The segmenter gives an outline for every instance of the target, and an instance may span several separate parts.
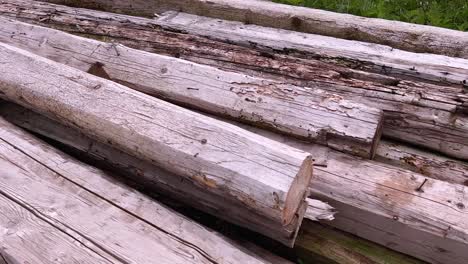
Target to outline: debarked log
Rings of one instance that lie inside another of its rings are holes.
[[[243,74],[223,71],[218,69],[170,57],[145,52],[110,43],[105,43],[72,35],[52,29],[29,25],[20,22],[2,19],[1,40],[7,43],[61,63],[107,78],[151,95],[199,110],[268,128],[289,135],[322,144],[341,151],[368,158],[373,157],[380,138],[383,119],[383,111],[378,109],[346,100],[339,96],[320,89],[295,86],[276,81],[247,76]]]
[[[154,20],[61,6],[45,3],[25,1],[11,1],[0,7],[1,14],[10,16],[29,22],[56,28],[74,33],[125,44],[138,49],[174,56],[232,71],[248,73],[261,77],[273,78],[285,83],[325,90],[331,93],[337,94],[348,100],[356,101],[374,108],[384,109],[385,121],[383,133],[387,136],[444,153],[449,156],[461,159],[468,159],[468,143],[467,136],[468,119],[465,110],[468,98],[460,84],[456,87],[438,85],[422,82],[385,77],[385,75],[367,75],[345,67],[332,67],[328,64],[314,62],[310,59],[301,59],[278,52],[267,52],[257,48],[263,45],[280,45],[301,50],[307,54],[312,52],[310,34],[298,35],[292,32],[262,32],[266,29],[230,22],[179,14]],[[402,63],[400,69],[405,69],[420,77],[429,72],[440,75],[433,75],[437,79],[448,76],[466,79],[468,64],[466,60],[449,58],[440,59],[430,54],[404,54],[389,50],[389,58]],[[34,45],[36,52],[43,39],[32,41],[29,31],[23,31],[18,28],[17,35],[5,34],[2,40],[26,49],[28,45]],[[373,55],[365,54],[362,58],[381,58],[386,53],[376,48]],[[363,45],[353,54],[363,54],[373,49]],[[319,50],[341,40],[319,41],[322,45]],[[394,73],[398,76],[406,75],[393,68],[386,68],[385,73]],[[256,42],[251,48],[241,46],[244,42],[249,43]],[[408,65],[417,68],[416,72],[408,69]],[[416,58],[416,62],[404,61],[410,58]],[[94,74],[103,73],[94,67]],[[249,34],[241,34],[247,30],[253,31]],[[335,54],[340,58],[346,54]],[[55,57],[63,61],[66,57]],[[353,63],[347,67],[356,68]],[[42,47],[47,50],[47,42]],[[430,69],[423,74],[423,69]],[[370,79],[366,81],[358,78]]]
[[[314,178],[311,184],[311,198],[325,200],[332,206],[339,208],[334,220],[326,223],[395,250],[408,254],[432,263],[443,264],[449,262],[463,264],[467,256],[464,250],[468,242],[466,222],[468,215],[466,206],[468,202],[464,194],[468,191],[465,187],[428,178],[418,173],[373,161],[369,161],[334,151],[329,151],[327,166],[315,166],[314,171]],[[79,140],[67,137],[64,128],[50,129],[54,126],[45,125],[44,119],[30,111],[23,111],[17,107],[7,107],[0,110],[11,110],[5,116],[19,124],[32,130],[49,137],[56,135],[65,134],[54,138],[68,145],[76,145]],[[313,145],[299,142],[293,146],[307,150],[314,149]],[[93,143],[89,148],[84,149],[102,156]],[[257,133],[271,137],[273,133],[252,128]],[[294,144],[294,139],[284,140],[290,144]]]
[[[35,55],[26,51],[0,43],[0,96],[46,115],[62,123],[73,127],[97,140],[115,147],[125,152],[150,162],[179,176],[179,180],[190,179],[199,183],[205,190],[255,212],[262,217],[255,218],[250,215],[240,215],[250,223],[246,227],[255,231],[265,228],[265,219],[269,220],[269,232],[261,232],[265,235],[292,246],[307,206],[305,200],[308,185],[312,177],[312,158],[310,154],[255,134],[227,123],[210,118],[141,93],[121,85]]]
[[[235,206],[226,207],[224,212],[219,213],[219,198],[206,192],[204,188],[200,187],[197,181],[189,180],[180,181],[177,176],[150,163],[127,154],[111,146],[92,139],[75,129],[63,125],[58,122],[19,105],[4,101],[0,101],[0,116],[14,124],[28,130],[66,145],[95,160],[104,162],[121,172],[126,172],[123,176],[128,178],[132,181],[144,185],[146,189],[161,193],[185,204],[229,221],[243,226],[249,223],[237,216],[243,208],[232,210]],[[318,200],[306,198],[308,206],[304,217],[312,221],[333,220],[336,212],[331,206]],[[287,140],[283,136],[255,130],[259,134],[277,140],[283,139],[288,144],[315,153],[327,154],[320,145],[311,145],[294,140]],[[318,166],[327,166],[321,161]],[[246,210],[242,213],[248,214],[252,212]],[[185,194],[190,192],[191,196]]]
[[[290,263],[271,254],[271,259],[264,251],[265,258],[229,239],[179,214],[156,201],[124,184],[112,175],[81,162],[46,144],[32,135],[0,118],[0,227],[2,231],[0,235],[0,258],[8,263],[151,263],[156,260],[160,263],[231,263]]]
[[[153,0],[149,1],[143,0],[129,2],[124,0],[43,0],[55,3],[134,15],[154,17],[155,13],[159,13],[169,10],[173,10],[222,19],[239,21],[244,23],[299,31],[347,39],[384,44],[392,47],[416,52],[442,54],[455,57],[468,58],[468,33],[449,29],[373,18],[367,18],[321,10],[273,3],[261,0],[252,0],[248,1],[240,0],[182,0],[178,1],[164,0]]]

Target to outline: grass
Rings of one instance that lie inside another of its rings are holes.
[[[468,31],[468,0],[273,0],[276,2],[322,9],[336,12],[353,14],[355,15],[369,17],[403,21],[413,23],[429,25],[454,29],[464,31]]]

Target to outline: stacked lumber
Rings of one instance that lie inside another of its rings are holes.
[[[0,7],[0,102],[0,132],[8,153],[0,155],[2,184],[13,193],[2,192],[6,203],[15,203],[42,224],[26,227],[31,241],[54,249],[48,259],[59,258],[60,244],[81,241],[79,262],[94,261],[150,263],[150,259],[159,258],[166,263],[288,263],[283,257],[307,263],[444,263],[464,264],[468,258],[468,197],[468,105],[466,33],[350,16],[259,1],[190,0],[173,2],[164,0],[127,2],[118,0],[69,1],[63,0],[46,1],[107,11],[98,11],[27,0],[2,0]],[[229,240],[208,230],[198,231],[198,225],[149,198],[114,180],[115,176],[77,161],[11,124],[39,135],[55,146],[73,150],[73,155],[117,172],[129,182],[136,182],[170,199],[261,235],[293,249],[292,257],[266,246],[259,248],[249,241]],[[35,261],[39,254],[18,258],[20,249],[34,246],[2,235],[0,241],[12,241],[14,247],[0,248],[1,255],[13,261]],[[135,199],[164,209],[171,218],[160,220],[135,205]],[[107,219],[118,219],[109,230],[122,230],[121,234],[106,233]],[[44,230],[52,230],[58,237],[56,242],[45,241]],[[0,219],[0,227],[9,229],[8,218]],[[171,225],[181,221],[187,222],[186,230]],[[170,250],[163,258],[154,248]],[[142,241],[145,246],[128,243],[129,239]],[[122,194],[110,194],[116,187],[123,189]],[[86,192],[86,201],[95,196],[95,202],[82,203]],[[62,184],[53,174],[68,179]],[[140,230],[155,228],[145,236]],[[67,252],[75,252],[74,246],[66,247]],[[162,236],[177,237],[173,242]],[[180,231],[189,238],[178,238]],[[7,234],[22,231],[19,227]]]

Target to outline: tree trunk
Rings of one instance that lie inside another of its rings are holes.
[[[45,3],[36,3],[26,6],[24,1],[15,1],[16,5],[11,3],[0,6],[1,14],[15,17],[19,19],[89,36],[122,43],[140,49],[175,56],[218,67],[231,71],[246,72],[262,77],[274,78],[281,82],[301,86],[316,87],[341,96],[346,99],[358,101],[371,107],[383,109],[386,117],[383,131],[384,135],[403,141],[429,148],[460,159],[468,159],[468,143],[467,134],[468,120],[463,102],[468,100],[460,85],[456,87],[440,86],[418,81],[403,80],[401,69],[408,69],[408,65],[414,65],[418,70],[413,76],[422,76],[428,72],[437,73],[434,78],[439,79],[445,76],[458,76],[456,82],[468,75],[468,61],[426,54],[390,54],[394,64],[400,62],[400,70],[386,68],[385,72],[394,72],[398,78],[391,78],[376,74],[366,73],[311,60],[312,52],[307,46],[314,41],[298,41],[303,38],[298,33],[253,31],[249,34],[241,35],[246,29],[257,30],[259,28],[248,25],[241,26],[227,22],[214,22],[204,18],[186,20],[184,15],[164,17],[154,20],[59,6]],[[27,48],[33,44],[35,52],[40,52],[38,46],[42,39],[36,43],[21,35],[12,36],[10,32],[6,32],[1,40]],[[283,54],[278,50],[266,52],[259,46],[266,45],[281,45],[277,43],[283,43],[284,48],[301,50],[298,55],[310,54],[303,59]],[[366,54],[372,48],[364,45],[353,52],[363,58],[384,58],[382,49],[376,49],[374,53]],[[326,41],[322,40],[321,50],[340,40]],[[256,43],[251,48],[225,43]],[[69,56],[64,57],[56,56],[52,59],[63,60]],[[42,48],[46,50],[52,48],[45,43]],[[336,45],[338,51],[347,45]],[[408,61],[410,58],[417,58],[415,62]],[[351,52],[335,55],[341,57]],[[353,62],[349,67],[357,67]],[[304,34],[307,39],[312,35]],[[88,64],[82,68],[92,67]],[[209,38],[201,37],[201,33]]]
[[[108,43],[101,43],[44,28],[31,30],[30,26],[19,22],[6,22],[4,30],[12,41],[6,40],[6,35],[2,40],[40,55],[68,65],[126,85],[143,92],[186,106],[214,114],[224,116],[265,127],[331,147],[335,149],[368,158],[372,158],[380,138],[383,115],[381,110],[350,102],[330,93],[317,89],[311,89],[224,71],[169,57],[152,54]],[[17,36],[19,27],[28,31],[26,42],[18,43],[19,38],[10,38],[13,29]],[[48,40],[42,45],[38,46],[32,39],[43,41],[44,37]],[[70,37],[75,39],[70,42]]]
[[[217,233],[197,224],[116,180],[112,176],[90,166],[77,161],[63,153],[58,151],[0,118],[0,186],[0,225],[4,231],[0,236],[2,246],[0,252],[5,260],[15,260],[10,263],[50,263],[59,261],[65,263],[152,263],[155,259],[160,263],[271,263]],[[290,263],[284,260],[276,263]]]
[[[178,1],[164,0],[155,0],[149,1],[141,0],[129,2],[124,0],[87,0],[78,2],[74,0],[44,0],[50,2],[88,8],[133,15],[153,17],[155,13],[159,13],[169,10],[173,10],[222,19],[239,21],[248,24],[254,24],[262,26],[279,28],[336,37],[345,39],[356,40],[387,45],[392,47],[416,52],[441,54],[455,57],[468,58],[468,33],[454,30],[422,25],[418,25],[402,22],[371,18],[367,18],[308,8],[283,5],[260,0],[245,1],[241,0],[182,0]]]
[[[252,225],[245,226],[255,231],[268,229],[272,232],[261,232],[288,245],[292,245],[306,208],[305,196],[307,192],[307,186],[312,176],[312,158],[309,154],[257,135],[224,122],[207,117],[140,93],[126,87],[4,44],[0,44],[0,63],[4,64],[0,71],[0,91],[3,97],[49,116],[63,123],[74,127],[100,141],[115,146],[123,151],[148,161],[180,176],[179,180],[188,180],[196,182],[205,190],[238,204],[235,208],[246,207],[260,216],[256,219],[250,215],[242,215]],[[269,220],[267,225],[265,219]]]

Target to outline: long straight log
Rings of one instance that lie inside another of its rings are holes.
[[[360,264],[364,263],[369,264],[424,264],[424,262],[394,251],[371,242],[340,231],[333,228],[308,221],[306,221],[301,228],[301,232],[296,243],[295,252],[298,258],[305,264]]]
[[[305,66],[303,75],[313,76],[315,71],[329,69],[331,64],[337,68],[344,65],[354,69],[359,69],[396,77],[459,85],[465,80],[468,67],[466,60],[431,54],[416,54],[395,49],[385,46],[301,33],[257,26],[181,13],[169,12],[156,19],[149,19],[76,8],[27,0],[3,0],[3,4],[0,8],[1,14],[28,22],[51,26],[79,34],[90,34],[110,40],[117,40],[127,45],[137,42],[140,48],[153,49],[179,56],[189,57],[193,53],[192,60],[202,60],[207,57],[220,62],[232,61],[239,64],[249,58],[237,54],[244,51],[246,55],[257,54],[239,47],[241,46],[261,50],[256,63],[261,63],[268,69],[279,65],[268,63],[272,58],[281,59],[292,57]],[[281,67],[285,74],[294,74],[291,70],[296,68],[294,61],[289,60],[289,67]],[[348,70],[342,75],[355,77],[363,74],[358,72]],[[395,80],[367,74],[367,78],[374,77],[390,83]],[[172,43],[175,50],[169,51],[167,42]],[[198,43],[194,47],[191,43]],[[315,69],[311,73],[309,69]],[[321,74],[315,74],[317,78]]]
[[[368,161],[333,151],[329,151],[327,167],[315,167],[314,174],[317,178],[313,179],[311,184],[312,198],[320,197],[339,209],[335,220],[327,223],[338,228],[398,251],[411,255],[429,262],[441,264],[450,263],[463,264],[467,256],[465,251],[468,241],[467,223],[468,213],[466,206],[468,202],[464,194],[468,191],[466,187],[434,180],[417,173],[372,161]],[[10,107],[6,104],[1,109],[13,121],[34,131],[72,146],[81,141],[76,138],[67,138],[67,134],[74,135],[63,128],[52,129],[54,125],[30,111],[23,111],[17,107]],[[268,136],[271,132],[251,128],[257,133]],[[312,149],[310,145],[297,143],[296,147],[307,149]],[[87,152],[100,153],[94,143]],[[289,144],[293,144],[293,139],[289,139]],[[87,144],[83,143],[85,150]]]
[[[247,48],[210,39],[217,38],[226,38],[226,42],[232,41],[251,25],[231,25],[232,31],[218,32],[231,27],[222,21],[209,21],[203,18],[188,20],[181,14],[169,18],[164,17],[159,20],[153,20],[59,6],[45,3],[34,3],[30,5],[22,0],[0,6],[0,13],[26,21],[54,27],[74,33],[79,33],[123,43],[139,49],[180,57],[233,71],[247,72],[261,77],[276,78],[281,82],[302,86],[317,87],[342,96],[347,99],[356,100],[367,105],[384,109],[386,117],[384,135],[445,153],[450,156],[462,159],[468,159],[467,133],[466,129],[468,121],[464,110],[463,101],[467,100],[460,87],[439,86],[421,82],[396,79],[384,79],[376,75],[358,73],[345,67],[338,68],[322,63],[310,63],[310,61],[289,56],[263,52],[254,48]],[[41,51],[38,47],[42,37],[35,42],[19,34],[15,35],[5,34],[1,40],[27,48],[32,45],[36,53]],[[261,40],[280,33],[263,34],[263,33],[240,36],[237,42],[255,41],[255,48],[263,44]],[[466,77],[468,73],[468,64],[464,68],[459,62],[447,61],[447,67],[451,65],[460,70],[460,76]],[[283,36],[266,43],[281,43],[281,39],[291,39],[295,34],[285,32]],[[44,42],[42,49],[55,49],[55,53],[66,52]],[[191,34],[173,32],[178,28],[193,29]],[[53,56],[49,54],[50,58],[62,61],[73,55]],[[440,75],[448,69],[426,66]],[[420,63],[431,61],[442,62],[447,60],[430,59],[431,54],[428,58],[420,58]],[[413,56],[403,54],[394,57],[395,61],[404,60]],[[366,47],[362,46],[355,54],[365,53]],[[28,31],[21,31],[18,27],[18,32],[34,36]],[[205,34],[208,38],[199,37],[198,33]],[[363,57],[380,58],[375,55]],[[402,66],[409,67],[406,61]],[[367,82],[361,79],[371,78]],[[43,56],[48,56],[44,51]],[[310,42],[300,42],[306,44]]]
[[[172,10],[223,19],[239,21],[244,23],[299,31],[341,38],[382,44],[397,48],[416,52],[441,54],[455,57],[468,58],[468,33],[454,30],[422,25],[418,25],[402,22],[371,18],[366,18],[314,9],[284,5],[260,0],[245,1],[241,0],[182,0],[178,1],[164,0],[154,0],[148,1],[142,0],[129,2],[124,0],[87,0],[83,1],[67,0],[44,0],[50,2],[140,16],[146,16],[153,17],[155,13],[160,13],[168,10]]]
[[[397,83],[401,78],[461,86],[462,82],[467,79],[468,64],[466,60],[431,54],[416,54],[395,49],[385,46],[300,33],[257,26],[181,13],[168,12],[157,19],[149,19],[76,8],[28,0],[3,0],[0,9],[0,14],[30,23],[44,25],[77,34],[82,34],[109,41],[115,41],[136,48],[168,54],[199,62],[209,63],[234,70],[238,67],[263,67],[265,72],[279,73],[293,77],[324,79],[325,75],[334,79],[348,77],[370,79],[389,84]],[[331,75],[326,71],[338,71]],[[392,79],[384,76],[392,76],[398,79]],[[371,72],[380,74],[365,74]]]
[[[373,157],[380,138],[383,115],[381,110],[345,100],[334,94],[317,89],[304,88],[269,80],[251,77],[241,74],[228,72],[170,57],[162,56],[111,44],[69,35],[65,33],[28,25],[20,22],[1,20],[6,23],[2,30],[5,42],[84,71],[90,72],[124,84],[143,92],[210,113],[228,117],[262,126],[337,149],[367,158]],[[13,37],[13,41],[6,40],[6,35],[11,36],[12,31],[16,36],[21,28],[28,31],[26,39]],[[33,44],[32,39],[43,42],[44,38],[48,39],[41,45]]]
[[[219,213],[219,198],[200,187],[194,182],[185,180],[181,182],[176,175],[155,166],[151,163],[125,153],[109,145],[94,140],[74,129],[18,105],[4,101],[0,101],[0,116],[11,123],[73,148],[95,160],[107,163],[121,172],[132,181],[144,185],[145,189],[157,191],[177,201],[217,216],[227,221],[244,221],[232,216],[238,213],[238,209]],[[335,210],[330,206],[318,200],[307,199],[308,207],[304,217],[314,221],[334,219]],[[288,140],[283,136],[260,131],[260,134],[278,141],[282,141],[293,147],[298,147],[309,152],[327,155],[322,146],[306,144],[296,140]],[[326,166],[323,161],[315,161],[313,165]],[[241,225],[249,225],[245,222],[235,222]],[[236,207],[232,205],[225,210]],[[187,197],[187,193],[192,194]]]
[[[142,194],[119,182],[109,174],[82,163],[55,149],[22,130],[0,118],[0,186],[0,226],[2,230],[0,235],[1,247],[0,253],[8,260],[14,260],[18,263],[152,263],[156,260],[160,263],[290,263],[273,256],[268,260],[226,238],[188,219]]]
[[[426,150],[422,150],[399,143],[387,140],[382,140],[376,152],[376,156],[375,160],[380,162],[389,164],[417,172],[428,177],[433,178],[452,183],[468,186],[468,163],[432,153]]]
[[[144,165],[144,162],[106,145],[92,140],[77,131],[62,125],[34,112],[14,104],[3,102],[0,106],[0,116],[13,123],[76,149],[85,155],[90,155],[93,159],[106,161],[121,172],[125,172],[125,176],[133,176],[132,181],[143,181],[146,190],[160,190],[160,184],[151,184],[156,180],[167,173],[150,164]],[[422,264],[422,262],[395,252],[373,243],[333,229],[310,221],[305,221],[302,226],[293,252],[304,264],[313,263],[322,263],[318,261],[323,259],[324,263],[351,264],[362,262],[373,264]],[[308,212],[314,215],[313,220],[329,220],[335,213],[325,208],[329,207],[315,200],[312,204],[316,210]],[[199,205],[181,194],[177,201],[183,201],[196,207]],[[317,145],[303,145],[304,148],[313,148]],[[192,192],[198,189],[192,185]],[[204,202],[213,202],[209,200]]]
[[[237,215],[247,223],[245,227],[262,233],[290,246],[294,244],[294,240],[306,209],[305,197],[308,185],[312,177],[312,158],[309,154],[246,131],[230,124],[204,116],[138,92],[126,87],[4,44],[0,44],[0,91],[2,97],[44,114],[63,123],[74,127],[99,141],[112,145],[132,155],[139,157],[178,175],[179,180],[186,179],[196,182],[207,191],[238,205],[230,210],[241,209],[250,210],[256,214]]]

